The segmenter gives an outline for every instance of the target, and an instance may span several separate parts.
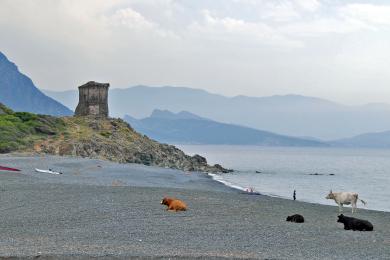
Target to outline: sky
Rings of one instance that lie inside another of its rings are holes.
[[[347,104],[359,104],[377,102],[390,102],[390,1],[308,0],[120,0],[0,0],[0,50],[41,88],[52,90],[66,90],[73,89],[90,80],[109,82],[113,88],[123,88],[135,85],[161,86],[165,85],[194,87],[229,96],[239,95],[260,96],[295,94],[320,97]]]

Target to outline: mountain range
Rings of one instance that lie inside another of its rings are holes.
[[[158,140],[169,142],[184,143],[283,145],[292,146],[316,146],[369,147],[390,148],[390,104],[371,104],[359,106],[347,106],[323,99],[296,95],[291,95],[263,97],[250,97],[244,96],[228,97],[197,89],[181,87],[158,87],[136,86],[124,89],[111,89],[109,99],[111,116],[123,117],[140,131]],[[78,101],[78,90],[60,91],[39,90],[28,76],[21,73],[16,65],[7,59],[5,55],[0,52],[0,101],[15,111],[21,111],[58,116],[72,115]],[[0,114],[5,113],[0,108]],[[62,102],[65,106],[55,100]]]
[[[349,106],[318,98],[295,95],[260,97],[250,97],[244,96],[228,97],[210,93],[204,90],[180,87],[158,87],[136,86],[125,89],[111,89],[109,97],[110,109],[110,116],[122,117],[127,114],[137,118],[144,118],[149,116],[154,109],[167,110],[177,113],[181,111],[188,111],[202,117],[224,123],[235,124],[266,131],[278,133],[284,135],[308,138],[312,137],[324,140],[331,140],[344,138],[371,132],[382,132],[390,129],[390,104],[371,104],[359,106]],[[78,97],[77,90],[60,92],[46,91],[43,92],[73,109],[77,104]]]
[[[36,87],[30,78],[20,72],[15,64],[9,61],[5,55],[0,52],[0,102],[6,105],[16,111],[27,111],[35,113],[59,116],[72,115],[73,113],[70,109],[44,94]]]
[[[151,138],[160,142],[183,144],[213,144],[218,145],[222,144],[237,145],[250,145],[273,146],[305,146],[318,147],[327,146],[327,144],[316,141],[280,135],[269,132],[231,124],[221,123],[195,115],[189,112],[183,111],[175,113],[165,110],[154,110],[149,118],[139,119],[126,115],[124,118],[135,130]]]

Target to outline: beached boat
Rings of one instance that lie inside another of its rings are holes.
[[[12,168],[1,166],[0,165],[0,170],[7,171],[21,171],[18,169]]]
[[[54,174],[57,175],[62,174],[61,172],[57,172],[50,170],[52,169],[47,170],[37,169],[36,167],[35,171],[37,172],[44,173]]]

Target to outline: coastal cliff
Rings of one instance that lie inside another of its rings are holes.
[[[172,145],[162,144],[136,132],[132,127],[121,119],[105,118],[98,118],[89,116],[83,117],[64,117],[60,118],[23,112],[14,112],[0,104],[0,108],[4,113],[0,115],[0,153],[19,152],[27,152],[65,156],[75,156],[108,160],[123,163],[133,163],[191,171],[212,172],[228,172],[228,170],[219,165],[210,166],[204,157],[198,155],[190,156]]]

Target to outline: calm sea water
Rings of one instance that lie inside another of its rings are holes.
[[[234,173],[222,175],[221,180],[229,185],[243,188],[252,187],[257,191],[268,195],[292,199],[293,189],[297,191],[297,200],[331,205],[335,205],[334,201],[326,200],[325,197],[331,188],[334,191],[353,191],[358,192],[360,198],[369,203],[365,208],[390,212],[390,150],[378,149],[344,149],[322,148],[275,148],[252,146],[222,146],[200,145],[178,145],[181,149],[190,154],[199,154],[206,157],[210,163],[219,163],[226,167],[236,170]],[[358,203],[358,208],[364,206]],[[316,173],[320,175],[310,175]]]

